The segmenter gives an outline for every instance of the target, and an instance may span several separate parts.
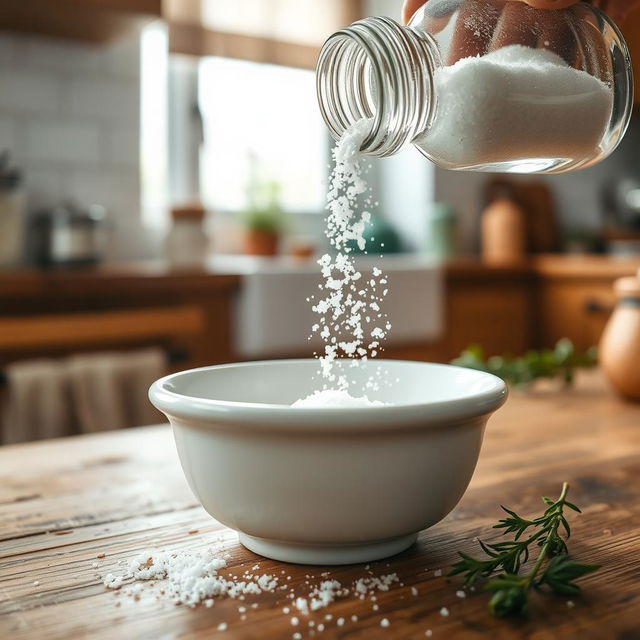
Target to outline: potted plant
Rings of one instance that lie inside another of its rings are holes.
[[[249,189],[249,205],[242,217],[245,228],[244,243],[244,250],[246,254],[260,256],[274,256],[278,254],[281,235],[284,230],[284,215],[279,203],[280,185],[274,181],[261,182],[253,181]]]

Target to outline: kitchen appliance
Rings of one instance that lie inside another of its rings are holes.
[[[25,196],[22,186],[22,174],[20,170],[11,164],[8,151],[3,151],[0,155],[0,267],[15,267],[22,261],[24,248]]]
[[[33,261],[39,266],[68,265],[90,265],[98,263],[103,257],[106,242],[107,220],[105,208],[99,205],[91,205],[85,208],[80,207],[72,203],[68,202],[49,209],[40,211],[33,215],[30,226],[30,253]]]

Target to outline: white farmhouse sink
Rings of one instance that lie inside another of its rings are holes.
[[[323,344],[316,334],[309,340],[312,325],[318,320],[306,298],[319,292],[318,285],[321,281],[318,265],[313,261],[301,262],[288,258],[256,258],[245,256],[217,256],[210,261],[210,265],[216,272],[240,274],[243,280],[235,311],[234,334],[234,349],[241,356],[247,358],[310,354]],[[386,345],[390,346],[435,340],[441,335],[443,320],[443,289],[441,269],[438,264],[419,255],[404,254],[380,258],[356,258],[356,264],[365,277],[377,265],[388,276],[389,292],[384,302],[384,308],[392,325]]]

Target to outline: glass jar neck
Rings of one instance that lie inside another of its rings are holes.
[[[436,101],[433,76],[436,68],[441,65],[439,51],[433,38],[425,32],[402,26],[387,17],[371,17],[359,21],[331,36],[324,44],[317,64],[317,91],[322,115],[333,137],[338,140],[350,126],[364,118],[372,118],[372,128],[361,149],[364,154],[380,157],[397,153],[429,127],[435,113]]]

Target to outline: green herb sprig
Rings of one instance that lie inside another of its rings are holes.
[[[452,364],[491,373],[516,386],[525,386],[537,379],[544,378],[550,379],[557,378],[563,379],[566,385],[572,385],[576,369],[594,367],[597,363],[597,352],[595,346],[584,352],[579,352],[568,338],[562,338],[556,345],[554,349],[547,349],[539,351],[531,350],[521,357],[496,356],[486,359],[483,349],[478,345],[470,345]]]
[[[580,593],[580,587],[573,581],[598,569],[598,565],[583,565],[569,559],[566,541],[570,536],[571,530],[564,513],[565,507],[581,514],[579,508],[567,500],[569,485],[564,483],[558,500],[542,497],[547,507],[543,515],[531,520],[524,519],[512,510],[502,506],[507,515],[492,528],[502,530],[503,535],[514,534],[513,539],[494,543],[479,542],[487,557],[479,560],[460,551],[461,560],[453,565],[450,576],[464,574],[466,586],[472,586],[480,580],[491,578],[485,585],[485,589],[493,593],[489,603],[489,612],[499,617],[526,613],[530,591],[539,591],[546,587],[556,594],[567,596],[574,596]],[[539,553],[532,567],[528,571],[520,572],[537,546]]]

